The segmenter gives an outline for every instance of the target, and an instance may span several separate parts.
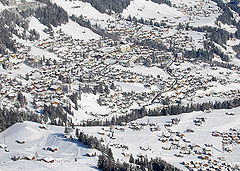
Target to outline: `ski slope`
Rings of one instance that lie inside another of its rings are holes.
[[[88,171],[96,170],[97,161],[97,157],[92,157],[92,158],[85,156],[88,153],[93,153],[98,152],[92,149],[89,149],[85,146],[74,139],[71,143],[68,138],[63,137],[64,127],[59,127],[55,126],[45,125],[46,129],[40,129],[41,124],[30,122],[24,122],[22,123],[18,123],[12,126],[0,134],[0,141],[1,147],[4,143],[10,151],[8,152],[4,151],[4,149],[0,147],[0,170],[75,170],[79,170],[79,169]],[[27,157],[31,158],[36,156],[36,152],[39,159],[54,160],[54,163],[47,163],[42,161],[30,160],[22,160],[14,161],[11,159],[13,156],[20,157]],[[55,153],[45,149],[49,147],[58,149]],[[24,141],[26,143],[20,144],[15,141]],[[77,161],[74,161],[76,157]]]

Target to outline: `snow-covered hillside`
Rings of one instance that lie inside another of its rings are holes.
[[[63,134],[64,130],[64,127],[60,127],[47,125],[43,125],[31,122],[26,122],[22,123],[18,123],[14,125],[0,134],[0,170],[4,171],[5,170],[42,170],[85,170],[96,170],[97,161],[97,157],[87,157],[86,153],[92,154],[96,152],[99,154],[98,151],[88,148],[74,139],[70,142],[69,135],[67,139]],[[54,153],[49,149],[57,149]],[[14,157],[19,160],[14,161]],[[32,160],[33,156],[35,159]]]
[[[220,163],[226,163],[233,167],[237,165],[240,166],[240,155],[239,157],[240,147],[239,135],[240,119],[240,108],[239,108],[227,110],[216,110],[208,112],[195,112],[184,114],[178,116],[146,117],[133,122],[125,126],[105,127],[96,127],[88,128],[80,127],[81,130],[90,135],[96,136],[105,140],[105,144],[112,146],[114,157],[119,159],[122,161],[128,161],[130,157],[124,157],[128,154],[133,154],[134,158],[138,156],[158,157],[158,156],[181,169],[187,170],[185,163],[191,163],[192,160],[195,163],[199,163],[200,168],[207,168],[214,165],[219,166],[224,170],[224,166]],[[205,150],[209,148],[211,155],[207,157],[210,159],[201,159],[201,157],[207,156]],[[172,124],[172,119],[179,118],[180,122],[176,125]],[[197,120],[204,117],[204,121],[199,126]],[[120,145],[126,145],[129,149],[119,148]],[[224,135],[228,137],[224,146],[222,141],[225,141]],[[104,135],[97,134],[104,131]],[[218,132],[219,132],[219,136],[213,136]],[[205,162],[209,165],[204,166]],[[236,138],[232,137],[236,134]],[[212,163],[215,159],[215,164]]]
[[[239,108],[227,110],[216,110],[208,112],[194,112],[177,116],[153,117],[146,117],[130,123],[125,126],[104,127],[77,127],[86,134],[98,137],[99,139],[103,138],[105,144],[112,148],[115,159],[120,159],[121,162],[128,162],[129,158],[129,154],[133,154],[134,159],[138,156],[159,157],[184,170],[191,166],[186,164],[193,162],[198,164],[200,168],[207,168],[215,165],[224,168],[227,164],[232,167],[240,166],[239,150],[240,148],[238,136],[239,131],[239,112]],[[57,170],[61,169],[74,170],[84,169],[85,170],[96,170],[97,157],[90,158],[85,154],[100,154],[98,151],[86,148],[86,147],[73,138],[72,141],[64,136],[64,127],[37,124],[32,122],[17,123],[0,134],[0,170],[13,170],[20,169],[27,170],[31,169],[42,170]],[[214,163],[200,158],[205,156],[216,162]],[[177,118],[181,121],[174,125],[171,121]],[[123,148],[119,148],[120,145],[129,147],[127,149]],[[211,154],[207,156],[206,150]],[[201,119],[205,121],[197,122]],[[226,144],[222,146],[224,140]],[[52,152],[53,148],[57,150]],[[226,141],[224,137],[228,137]],[[38,159],[32,159],[34,157]]]
[[[70,20],[68,23],[64,24],[61,24],[63,25],[57,27],[56,30],[60,30],[67,34],[67,35],[72,36],[73,39],[78,39],[82,40],[87,41],[91,39],[98,39],[102,36],[100,36],[94,33],[89,29],[85,27],[83,27],[78,24],[77,23]]]
[[[173,23],[177,23],[181,22],[185,23],[190,21],[192,26],[216,26],[215,22],[220,13],[219,9],[216,4],[210,1],[177,1],[173,0],[172,3],[175,4],[171,7],[165,4],[158,4],[151,1],[145,0],[135,0],[130,2],[132,3],[124,10],[122,15],[126,18],[130,15],[130,16],[134,16],[139,19],[141,18],[158,22],[160,21],[169,20]],[[212,14],[210,16],[209,14],[210,10]]]
[[[114,18],[106,14],[100,13],[99,11],[92,7],[90,3],[86,3],[81,1],[75,1],[55,0],[51,0],[52,2],[57,4],[58,5],[62,7],[67,11],[69,15],[74,15],[79,16],[81,15],[93,21],[98,21],[103,20],[112,19]]]
[[[42,31],[47,28],[47,27],[39,22],[39,20],[34,17],[30,17],[29,20],[30,20],[29,24],[29,28],[31,29],[35,29],[39,34],[40,35],[40,39],[45,39],[49,37],[49,35]]]
[[[56,27],[53,27],[54,31],[58,31],[60,30],[69,36],[72,36],[73,39],[77,39],[81,40],[88,41],[91,39],[98,39],[102,36],[100,36],[92,32],[89,28],[83,27],[76,23],[71,20],[69,20],[69,22],[60,26]],[[29,20],[29,30],[34,29],[39,33],[40,37],[41,40],[49,38],[49,35],[42,30],[47,29],[47,27],[39,22],[39,20],[34,17],[30,17]]]
[[[3,9],[4,11],[5,6],[0,2],[0,13]]]
[[[131,1],[131,3],[123,12],[123,16],[127,18],[129,15],[137,17],[138,19],[142,18],[147,19],[152,19],[158,21],[163,19],[166,18],[174,19],[174,17],[181,17],[185,18],[184,14],[178,11],[176,8],[170,7],[168,5],[164,4],[158,4],[151,1],[145,0],[133,0],[135,1]]]

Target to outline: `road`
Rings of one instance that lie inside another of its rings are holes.
[[[170,77],[174,77],[174,79],[173,83],[171,83],[170,87],[168,89],[164,90],[159,93],[152,99],[151,104],[153,104],[156,99],[164,93],[165,93],[172,90],[173,86],[176,85],[177,81],[177,77],[176,79],[174,75],[172,75],[172,73],[170,71],[170,66],[172,65],[176,58],[174,57],[172,57],[169,61],[164,69],[164,70]]]

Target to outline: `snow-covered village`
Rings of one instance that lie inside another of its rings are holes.
[[[240,6],[237,0],[101,0],[0,0],[0,162],[0,170],[101,170],[105,171],[126,170],[142,171],[183,170],[240,170],[240,33]]]

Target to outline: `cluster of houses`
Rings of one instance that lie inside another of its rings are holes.
[[[202,0],[198,1],[194,1],[197,2],[197,3],[193,5],[187,5],[183,3],[182,3],[177,6],[178,10],[185,14],[185,15],[189,16],[189,20],[193,23],[195,22],[194,18],[195,19],[199,20],[201,17],[210,17],[212,15],[216,15],[221,13],[221,12],[220,8],[216,8],[216,7],[212,1],[206,0]]]
[[[179,150],[177,151],[179,152],[174,154],[175,157],[181,158],[192,155],[197,157],[197,160],[192,161],[188,162],[182,162],[183,165],[190,170],[212,170],[210,169],[219,170],[229,170],[235,169],[235,165],[231,163],[227,162],[225,157],[220,157],[214,156],[213,151],[216,148],[211,144],[204,144],[204,146],[201,146],[197,144],[194,144],[189,141],[185,138],[185,134],[193,133],[195,131],[191,129],[187,129],[184,133],[176,132],[172,131],[172,129],[168,127],[167,131],[169,132],[167,133],[162,133],[162,134],[159,139],[163,146],[162,147],[163,150]],[[238,129],[232,128],[227,132],[222,133],[218,131],[216,131],[212,132],[212,136],[219,137],[220,137],[224,140],[222,140],[223,152],[225,151],[231,154],[232,150],[231,144],[239,144],[239,136],[240,134]],[[198,125],[199,127],[204,121],[205,123],[206,119],[202,117],[197,117],[199,118],[194,119],[194,123]],[[172,121],[174,120],[173,118]]]
[[[240,143],[240,133],[239,129],[233,128],[229,128],[231,129],[227,132],[223,132],[215,131],[212,132],[212,136],[217,137],[223,138],[222,139],[222,150],[224,153],[224,151],[228,152],[232,152],[233,148],[233,145],[239,145]]]
[[[61,106],[66,107],[72,104],[69,98],[74,92],[80,92],[98,94],[98,105],[107,107],[106,113],[100,115],[94,111],[84,111],[88,114],[93,116],[98,119],[119,115],[128,114],[132,109],[141,107],[152,103],[155,96],[169,87],[172,92],[165,96],[158,96],[153,102],[162,103],[162,99],[167,98],[170,104],[180,103],[183,99],[191,101],[196,94],[197,90],[206,90],[213,87],[213,80],[219,84],[226,85],[235,82],[230,79],[232,73],[225,73],[227,78],[213,78],[213,76],[205,76],[200,73],[202,68],[196,65],[186,68],[180,67],[187,62],[194,62],[183,58],[180,52],[175,58],[172,52],[152,48],[146,45],[139,45],[135,42],[149,40],[160,43],[169,48],[172,47],[179,49],[196,49],[197,46],[192,37],[188,32],[180,28],[178,24],[167,18],[163,21],[166,25],[155,26],[123,20],[113,21],[108,21],[106,32],[118,35],[120,40],[114,40],[110,38],[102,38],[98,40],[91,39],[87,42],[78,39],[74,39],[59,30],[50,32],[50,37],[43,40],[39,40],[34,43],[34,47],[50,52],[45,55],[39,56],[30,54],[31,48],[18,43],[16,45],[20,51],[16,54],[10,53],[7,55],[0,55],[0,61],[2,66],[6,71],[1,77],[0,103],[5,106],[14,107],[18,106],[17,101],[18,94],[22,93],[26,96],[29,103],[21,107],[41,113],[45,105]],[[216,14],[220,12],[218,8],[212,8],[210,1],[201,1],[199,4],[191,8],[187,6],[177,6],[178,9],[189,14],[196,14],[202,16],[209,14]],[[168,65],[169,60],[176,65],[170,67],[171,71],[167,71],[165,75],[159,74],[156,76],[146,73],[132,69],[141,66],[163,68],[164,65]],[[198,95],[200,99],[204,96],[220,96],[235,97],[240,93],[236,90],[226,91],[215,94]],[[123,88],[125,85],[131,87],[142,85],[145,91],[128,91]],[[33,68],[26,75],[20,72],[23,65]],[[104,85],[104,91],[94,92],[94,86]],[[209,7],[203,10],[201,8],[209,3]],[[170,24],[170,28],[165,26]],[[81,108],[81,104],[76,105]],[[202,42],[203,37],[199,42]]]
[[[54,163],[54,159],[50,157],[42,158],[36,158],[34,155],[33,157],[29,156],[23,156],[19,157],[21,156],[16,157],[18,156],[13,156],[12,159],[13,161],[24,160],[30,160],[43,162],[48,163]]]
[[[183,60],[178,60],[178,62],[174,63],[175,65],[176,66],[172,67],[171,66],[172,74],[176,79],[176,82],[171,90],[175,90],[169,97],[173,103],[183,99],[192,101],[194,97],[198,98],[209,97],[222,97],[231,99],[239,96],[239,90],[232,88],[234,89],[227,89],[224,91],[211,91],[207,91],[205,90],[211,89],[215,86],[216,86],[215,82],[218,85],[220,85],[224,86],[235,83],[239,83],[239,80],[234,78],[233,75],[234,71],[237,74],[235,66],[230,72],[225,72],[219,71],[219,74],[229,76],[231,77],[215,77],[213,73],[212,75],[209,71],[209,74],[205,75],[202,73],[206,72],[206,68],[210,68],[212,70],[217,70],[214,68],[209,66],[205,66],[197,65],[198,64],[200,63],[197,62],[196,65],[191,66],[190,66],[186,68],[184,66],[182,69],[181,65],[185,65]],[[198,90],[201,90],[205,93],[197,94],[197,93]],[[155,99],[160,101],[161,97],[160,96],[159,99]],[[191,60],[190,58],[189,63]]]
[[[110,146],[118,149],[127,150],[129,149],[128,146],[122,144],[116,143],[112,143],[108,145]]]
[[[10,151],[5,143],[4,144],[0,144],[0,149],[2,149],[6,152],[9,152]]]
[[[140,131],[146,127],[147,126],[148,126],[150,131],[152,132],[159,131],[161,130],[159,126],[160,125],[158,125],[154,123],[141,123],[135,122],[131,122],[128,124],[128,128],[132,129],[133,130]]]
[[[17,103],[17,99],[18,93],[23,92],[25,91],[25,87],[22,84],[22,82],[15,78],[8,77],[7,74],[0,74],[1,82],[0,80],[1,85],[0,90],[0,102],[2,106],[9,106],[7,105],[12,104],[12,106],[18,106]]]
[[[184,166],[190,170],[208,170],[212,169],[213,170],[234,170],[234,167],[226,163],[225,158],[223,157],[219,157],[219,158],[212,160],[207,160],[204,162],[191,161],[189,162],[183,162]]]
[[[56,146],[55,148],[51,147],[46,147],[48,148],[42,148],[47,151],[54,152],[58,151],[58,148]]]
[[[174,157],[181,158],[192,155],[197,157],[198,160],[187,162],[182,162],[183,165],[190,170],[200,169],[205,170],[213,169],[217,170],[221,170],[234,169],[236,166],[231,163],[227,162],[225,157],[218,157],[213,155],[213,150],[215,147],[211,144],[204,144],[204,146],[199,146],[201,145],[191,143],[190,141],[185,138],[185,134],[190,134],[195,131],[191,129],[187,129],[184,134],[178,131],[174,131],[170,128],[174,125],[176,125],[180,122],[180,118],[174,118],[165,125],[170,125],[166,128],[167,132],[162,132],[162,135],[160,135],[158,140],[162,143],[162,149],[166,151],[174,150],[178,150],[178,153],[175,152]],[[212,132],[212,136],[219,137],[223,139],[222,141],[223,147],[223,151],[230,153],[232,148],[230,146],[233,144],[240,144],[239,140],[240,136],[239,130],[234,128],[229,128],[231,129],[227,132],[222,133],[217,131]],[[196,123],[203,122],[207,119],[199,117],[195,119]],[[141,147],[139,148],[146,151],[150,149],[146,148]],[[140,126],[143,123],[139,123]]]
[[[198,118],[194,119],[194,121],[193,121],[196,126],[201,126],[206,120],[206,118],[202,117],[196,117]]]
[[[144,135],[143,133],[149,134],[153,134],[155,138],[157,138],[160,148],[157,150],[153,150],[156,146],[156,142],[152,146],[150,142],[136,146],[140,149],[137,153],[137,157],[142,158],[153,153],[168,154],[172,155],[178,159],[176,160],[182,161],[181,164],[190,170],[236,170],[236,165],[228,160],[227,160],[225,153],[231,154],[233,145],[240,145],[240,134],[239,129],[235,128],[230,128],[230,130],[226,132],[213,131],[211,135],[217,138],[222,138],[222,151],[218,149],[215,145],[206,143],[207,144],[199,144],[189,140],[189,135],[191,135],[195,132],[194,128],[188,128],[183,131],[179,131],[176,129],[179,124],[181,124],[181,119],[177,117],[170,120],[160,124],[149,122],[133,121],[128,123],[124,123],[120,126],[114,126],[106,127],[102,128],[100,132],[102,133],[100,137],[103,138],[104,136],[104,143],[114,148],[119,149],[118,151],[127,159],[129,159],[131,150],[131,145],[127,146],[120,142],[122,138],[117,136],[113,140],[110,135],[114,134],[117,135],[124,135],[123,132],[127,132],[128,136],[132,131],[132,134],[138,134],[140,131],[140,135]],[[205,122],[207,121],[205,117],[196,117],[192,122],[199,127]],[[145,131],[149,130],[149,132]]]

